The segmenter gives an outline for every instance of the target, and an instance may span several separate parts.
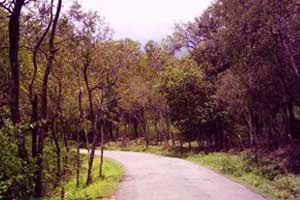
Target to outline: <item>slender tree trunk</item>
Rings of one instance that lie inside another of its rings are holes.
[[[86,184],[87,185],[91,184],[93,180],[93,176],[92,172],[94,157],[97,143],[98,139],[98,135],[96,129],[96,122],[92,123],[94,124],[93,130],[94,136],[91,152],[89,156],[88,165],[88,170]]]
[[[148,149],[149,143],[149,137],[147,128],[147,124],[145,120],[143,123],[144,123],[143,127],[144,125],[144,133],[146,144],[146,149]]]
[[[124,122],[124,132],[123,143],[126,147],[127,145],[127,141],[126,143],[127,139],[127,124],[125,120]]]
[[[109,132],[110,136],[110,140],[114,141],[113,130],[112,122],[109,122],[108,125]]]
[[[168,139],[169,134],[164,126],[163,122],[162,118],[163,120],[163,117],[161,113],[161,111],[159,115],[158,126],[158,132],[159,130],[162,134],[163,139],[164,143],[164,147],[167,149],[169,149],[170,145],[169,147],[169,137]]]
[[[95,153],[97,143],[98,139],[97,133],[94,138],[91,151],[88,162],[88,169],[87,178],[86,185],[88,185],[92,183],[93,179],[92,169]]]
[[[169,112],[168,107],[166,110],[166,120],[167,128],[168,136],[169,134],[172,141],[172,146],[174,147],[176,146],[175,139],[173,131],[171,131],[171,124]]]
[[[91,182],[92,184],[92,168],[93,164],[96,145],[98,139],[96,125],[96,121],[94,112],[93,101],[92,91],[89,83],[88,74],[88,69],[91,61],[90,56],[91,55],[87,54],[85,60],[83,73],[84,77],[85,84],[88,92],[89,107],[90,111],[90,116],[92,124],[92,128],[93,142],[91,151],[89,156],[88,165],[88,170],[86,182],[86,185],[89,185]]]
[[[51,27],[52,23],[53,15],[51,11],[51,13],[50,20],[46,29],[41,37],[38,41],[34,49],[32,60],[32,61],[34,68],[33,76],[30,83],[28,87],[30,97],[30,101],[32,106],[32,111],[31,122],[34,123],[38,122],[38,97],[36,93],[34,91],[34,84],[36,79],[38,68],[38,52],[40,49],[40,47],[45,39]],[[32,156],[34,159],[37,155],[37,145],[38,129],[35,125],[32,129]],[[50,5],[52,8],[53,4],[53,0],[52,0]]]
[[[119,137],[119,126],[117,126],[116,129],[116,139],[120,138]]]
[[[300,135],[299,134],[295,128],[295,120],[296,122],[294,111],[294,107],[293,102],[289,102],[288,104],[288,108],[289,126],[290,132],[289,130],[290,135],[293,140],[298,140],[300,139]]]
[[[31,102],[32,106],[32,112],[31,121],[32,123],[36,123],[38,120],[38,99],[37,95],[34,95],[34,97]],[[34,125],[34,127],[32,129],[32,157],[35,158],[36,158],[37,154],[37,143],[38,129],[36,125]]]
[[[156,117],[155,119],[155,123],[154,121],[155,125],[156,139],[156,144],[159,145],[160,141],[160,137],[158,125],[158,121]]]
[[[56,50],[54,45],[54,41],[58,22],[62,5],[62,0],[58,0],[57,8],[55,16],[49,38],[49,55],[47,60],[47,64],[43,79],[42,93],[41,98],[41,114],[43,123],[44,123],[42,128],[41,128],[39,132],[39,136],[37,154],[37,160],[36,181],[34,195],[36,197],[40,197],[42,194],[43,189],[42,184],[42,158],[43,154],[44,144],[45,135],[47,131],[47,120],[48,116],[47,115],[48,103],[47,99],[48,93],[48,82],[49,76],[53,67],[54,59]]]
[[[213,149],[214,147],[214,151],[217,151],[215,152],[219,151],[219,143],[220,143],[219,139],[220,139],[219,135],[219,131],[216,126],[215,128],[214,126],[215,129],[213,143],[214,141]]]
[[[259,160],[258,158],[258,154],[257,139],[257,133],[258,129],[257,127],[258,125],[256,123],[254,110],[253,112],[252,110],[250,115],[249,113],[249,121],[248,119],[249,127],[249,135],[251,135],[251,147],[254,147],[254,151],[255,161],[257,164]]]
[[[198,128],[197,141],[198,147],[200,151],[201,148],[201,140],[202,132],[201,128]]]
[[[142,115],[142,120],[139,122],[141,123],[143,127],[144,135],[146,143],[146,149],[148,149],[149,143],[149,137],[147,123],[146,118],[144,112]]]
[[[80,159],[80,132],[78,132],[77,135],[77,150],[76,154],[77,152],[76,171],[76,186],[79,187],[80,185],[80,162],[81,164]]]
[[[78,131],[77,134],[77,160],[76,177],[76,186],[79,187],[80,183],[80,131]],[[81,126],[84,119],[83,118],[82,99],[82,90],[80,87],[78,98],[79,109],[80,117],[80,121],[81,123],[80,122]],[[88,152],[89,154],[89,151]]]
[[[89,137],[88,133],[86,129],[84,129],[84,133],[86,141],[87,149],[88,153],[88,157],[90,154],[90,146]]]
[[[104,123],[101,127],[101,142],[100,146],[101,150],[100,158],[99,173],[99,177],[102,177],[103,165],[103,160],[104,144]]]
[[[181,137],[179,138],[180,142],[180,149],[183,150],[183,138]]]
[[[65,198],[65,194],[64,187],[62,187],[61,190],[61,200],[64,200]]]
[[[62,125],[62,129],[63,141],[67,154],[69,152],[68,139],[67,133],[66,132],[66,128],[64,126],[64,121],[61,117],[61,121],[60,119]]]
[[[66,129],[63,116],[63,112],[62,105],[63,101],[62,90],[62,83],[60,79],[58,84],[59,88],[59,96],[57,104],[57,110],[59,114],[59,118],[61,126],[61,130],[63,138],[64,145],[66,152],[64,155],[63,160],[66,162],[63,162],[63,165],[61,177],[64,179],[66,174],[67,165],[68,157],[69,153],[68,140],[66,133]],[[64,197],[64,185],[61,186],[62,196],[62,200]]]
[[[188,140],[189,152],[193,152],[192,151],[191,139],[189,137]]]
[[[56,150],[56,185],[54,186],[58,186],[61,179],[62,174],[61,163],[61,150],[59,144],[57,132],[57,123],[55,119],[53,121],[52,134],[53,139],[55,144]]]
[[[138,138],[138,123],[136,119],[134,119],[133,122],[134,133],[134,137],[135,139]]]
[[[280,144],[278,144],[282,137],[280,132],[278,131],[277,126],[277,119],[275,115],[275,118],[273,114],[271,117],[271,127],[270,131],[271,133],[269,134],[276,135],[276,137],[273,137],[273,136],[270,138],[272,142],[272,144],[275,150],[276,149],[277,149],[279,145]]]

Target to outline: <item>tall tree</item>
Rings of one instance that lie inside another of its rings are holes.
[[[47,63],[43,78],[42,90],[41,97],[41,116],[43,123],[43,125],[39,132],[37,151],[37,166],[36,175],[35,196],[39,198],[42,194],[43,189],[42,184],[42,169],[43,154],[45,135],[48,128],[47,126],[48,120],[48,84],[49,76],[53,67],[54,60],[57,49],[55,47],[54,41],[55,39],[58,22],[62,6],[62,0],[58,0],[57,2],[57,6],[54,19],[52,24],[48,42],[49,50],[47,59]]]
[[[11,114],[13,122],[17,125],[17,124],[21,123],[21,119],[19,105],[20,78],[20,72],[19,53],[20,31],[20,20],[22,8],[31,1],[19,0],[14,1],[6,0],[0,1],[0,6],[8,11],[9,17],[8,27],[9,35],[9,57],[11,69],[10,94],[10,104]],[[18,148],[19,156],[24,159],[28,159],[27,151],[25,147],[25,137],[23,133],[19,132],[18,135]]]

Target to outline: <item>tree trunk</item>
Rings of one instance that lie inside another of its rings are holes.
[[[249,127],[249,135],[251,135],[251,147],[254,147],[254,151],[255,161],[257,164],[259,160],[258,158],[258,154],[257,137],[257,132],[259,131],[258,128],[257,120],[255,119],[256,117],[256,113],[255,115],[254,111],[251,111],[251,114],[249,114],[249,121],[248,119]]]
[[[171,130],[171,125],[169,113],[168,109],[166,109],[166,117],[167,131],[170,136],[170,137],[172,141],[172,146],[175,147],[175,145],[176,147],[174,134]]]
[[[94,132],[93,137],[94,137],[92,147],[91,152],[89,156],[88,165],[88,169],[86,185],[90,185],[88,184],[92,183],[93,179],[92,170],[94,158],[95,152],[96,147],[98,139],[98,135],[96,129],[97,131],[96,127],[96,123],[95,118],[92,123],[93,125],[93,134]]]
[[[34,84],[36,79],[38,68],[38,52],[40,49],[40,47],[45,39],[51,27],[52,23],[53,16],[51,12],[50,20],[46,29],[41,37],[38,41],[34,49],[32,60],[32,61],[34,68],[33,76],[30,83],[28,87],[30,97],[30,101],[32,106],[32,111],[31,122],[34,123],[38,122],[38,97],[36,93],[34,91]],[[34,159],[37,155],[37,145],[38,129],[35,125],[32,129],[32,156]],[[51,2],[51,7],[53,4],[53,0]]]
[[[97,133],[94,137],[94,138],[91,151],[88,162],[88,170],[86,184],[87,186],[92,183],[93,179],[92,168],[95,154],[96,146],[98,139]]]
[[[80,132],[78,132],[77,135],[77,158],[76,165],[77,163],[76,168],[76,186],[79,187],[80,185]]]
[[[293,102],[290,101],[288,104],[288,109],[289,125],[289,129],[290,129],[289,131],[290,135],[293,140],[299,140],[300,138],[300,136],[295,127],[295,123],[296,121],[294,111],[294,107]]]
[[[136,119],[133,120],[134,136],[134,139],[138,138],[138,123]]]
[[[188,142],[189,152],[192,152],[192,149],[191,140],[192,139],[188,138]]]
[[[79,187],[80,183],[80,131],[78,131],[77,134],[77,159],[76,176],[76,186]],[[82,90],[80,87],[78,98],[79,111],[80,117],[80,124],[81,126],[84,119],[83,118],[82,99]],[[89,151],[88,149],[88,153],[89,155]]]
[[[22,7],[24,6],[25,0],[16,0],[15,5],[9,18],[9,57],[11,69],[11,80],[10,85],[11,91],[10,95],[11,97],[10,101],[10,105],[12,120],[15,125],[21,123],[21,120],[19,108],[19,102],[20,80],[20,75],[19,52],[20,29],[20,16]],[[27,160],[28,156],[25,146],[25,137],[23,133],[18,133],[17,140],[18,138],[18,153],[20,158]]]
[[[68,138],[66,133],[66,129],[63,114],[62,104],[63,100],[62,97],[63,99],[62,92],[62,83],[60,79],[58,84],[59,92],[57,105],[57,109],[59,116],[61,126],[61,130],[63,138],[63,142],[67,153],[66,156],[66,160],[68,155],[69,150],[68,143]]]
[[[37,154],[37,145],[38,129],[36,125],[36,123],[32,129],[32,157],[35,158],[36,158]],[[34,95],[34,97],[31,102],[32,106],[32,111],[31,122],[34,123],[38,122],[38,99],[37,95]]]
[[[149,135],[147,125],[146,119],[144,119],[144,132],[146,143],[146,149],[148,149],[149,143]]]
[[[183,138],[181,137],[179,138],[180,142],[180,148],[182,152],[183,149]]]
[[[100,158],[99,173],[99,177],[102,177],[103,163],[103,158],[104,142],[104,123],[101,127],[101,142],[100,146],[101,150]]]
[[[158,146],[160,142],[160,138],[158,125],[158,121],[155,117],[155,123],[154,121],[155,126],[156,138],[156,143]]]
[[[198,131],[197,138],[197,142],[199,150],[201,149],[201,140],[202,132],[201,128],[198,128],[198,129],[197,133]]]
[[[88,153],[88,157],[90,154],[90,146],[89,137],[88,133],[86,129],[84,129],[84,133],[86,141],[87,149]]]
[[[112,122],[109,122],[108,125],[109,132],[110,136],[110,140],[114,141],[113,131],[113,127]]]
[[[120,138],[119,137],[119,126],[117,126],[116,129],[116,139]]]
[[[49,38],[49,55],[47,59],[47,64],[43,79],[43,82],[41,98],[41,114],[43,122],[44,123],[42,127],[39,132],[39,136],[37,154],[37,160],[36,181],[34,195],[36,197],[40,197],[42,194],[42,158],[44,145],[44,141],[45,135],[47,131],[47,118],[48,118],[47,114],[48,104],[47,100],[48,92],[48,80],[53,66],[56,49],[55,50],[54,42],[56,31],[62,5],[62,0],[58,0],[57,8],[51,31]]]
[[[55,186],[58,186],[61,179],[62,172],[61,167],[61,150],[59,144],[57,133],[57,126],[55,118],[53,121],[52,134],[53,139],[55,144],[56,150],[56,181]]]
[[[84,79],[88,94],[89,107],[90,111],[90,116],[92,124],[92,132],[93,140],[92,149],[89,156],[88,165],[88,171],[87,176],[86,185],[90,185],[88,184],[92,183],[92,168],[93,164],[96,145],[98,137],[96,131],[96,121],[94,112],[93,101],[92,91],[89,83],[88,76],[88,70],[91,60],[89,54],[87,54],[85,60],[83,73],[84,77]]]
[[[124,133],[123,144],[124,142],[126,146],[127,144],[126,145],[127,131],[127,124],[125,120],[124,125]]]

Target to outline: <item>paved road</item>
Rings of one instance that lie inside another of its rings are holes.
[[[154,155],[143,153],[111,151],[106,151],[104,155],[118,161],[124,165],[126,170],[124,178],[120,185],[120,187],[115,196],[116,200],[266,200],[266,199],[248,189],[244,186],[234,182],[206,168],[185,160]]]

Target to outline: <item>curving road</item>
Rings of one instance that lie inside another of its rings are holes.
[[[165,157],[144,153],[128,152],[110,151],[106,151],[104,155],[117,161],[124,165],[126,171],[123,180],[120,184],[120,188],[115,195],[116,200],[265,200],[267,199],[253,192],[244,186],[234,182],[225,177],[214,172],[213,171],[188,161],[180,159]]]

